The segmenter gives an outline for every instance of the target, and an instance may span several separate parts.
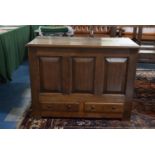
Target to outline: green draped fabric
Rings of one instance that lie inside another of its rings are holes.
[[[68,32],[68,28],[65,26],[41,26],[41,28],[42,32],[49,33],[61,33],[62,32],[63,33]]]
[[[35,36],[36,38],[35,31],[36,30],[38,29],[40,25],[31,25],[30,27],[31,35],[30,33],[30,37],[31,41]]]
[[[12,74],[15,69],[20,65],[27,54],[27,51],[26,44],[35,37],[35,35],[34,31],[38,29],[40,25],[28,25],[24,26],[14,26],[19,28],[11,29],[9,31],[9,27],[8,30],[8,32],[0,33],[0,79],[2,79],[6,81],[11,79]],[[51,33],[51,29],[54,32],[60,31],[60,28],[62,32],[66,31],[66,27],[62,26],[47,26],[45,27],[42,25],[45,30],[46,31],[50,31]],[[3,29],[4,26],[0,26]],[[47,28],[49,29],[46,29]]]
[[[5,58],[5,54],[2,46],[1,39],[0,42],[0,75],[2,79],[7,79],[7,73],[5,63],[6,65],[5,61],[6,62]]]
[[[25,46],[30,40],[30,26],[22,26],[18,28],[7,32],[5,33],[0,34],[0,76],[5,79],[7,80],[11,80],[11,76],[14,70],[21,64],[23,60],[26,55],[27,48]]]

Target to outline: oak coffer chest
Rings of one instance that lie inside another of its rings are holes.
[[[96,38],[74,37],[37,37],[28,44],[31,81],[32,99],[32,111],[34,116],[68,117],[95,118],[120,118],[124,120],[129,120],[132,106],[132,101],[136,68],[137,57],[139,46],[131,40],[127,38]]]

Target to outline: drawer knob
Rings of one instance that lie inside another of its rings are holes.
[[[66,105],[67,109],[71,109],[71,105],[67,105],[67,107]]]
[[[48,105],[47,107],[48,109],[52,109],[52,106]]]
[[[91,110],[95,110],[95,106],[93,105],[89,108],[91,108]]]
[[[116,107],[112,107],[112,110],[116,110]]]

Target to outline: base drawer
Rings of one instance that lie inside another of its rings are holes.
[[[41,108],[42,106],[43,111],[44,110],[55,112],[79,112],[79,103],[67,103],[69,102],[65,103],[59,102],[55,102],[53,103],[42,103]]]
[[[120,112],[123,112],[123,107],[124,103],[100,103],[92,102],[88,102],[84,104],[84,111],[87,112],[118,112],[116,113]]]

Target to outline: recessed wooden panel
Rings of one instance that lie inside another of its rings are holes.
[[[74,92],[78,92],[93,93],[94,85],[94,67],[95,61],[94,63],[95,59],[93,58],[73,58],[72,71],[73,75],[72,76],[73,80],[72,78],[73,86],[72,91]]]
[[[41,91],[48,91],[61,92],[61,82],[62,84],[61,78],[62,74],[61,76],[61,66],[62,68],[61,61],[61,57],[43,57],[41,58],[40,59],[40,79]]]
[[[105,67],[105,84],[104,93],[125,93],[126,80],[127,66],[127,58],[106,58]]]

